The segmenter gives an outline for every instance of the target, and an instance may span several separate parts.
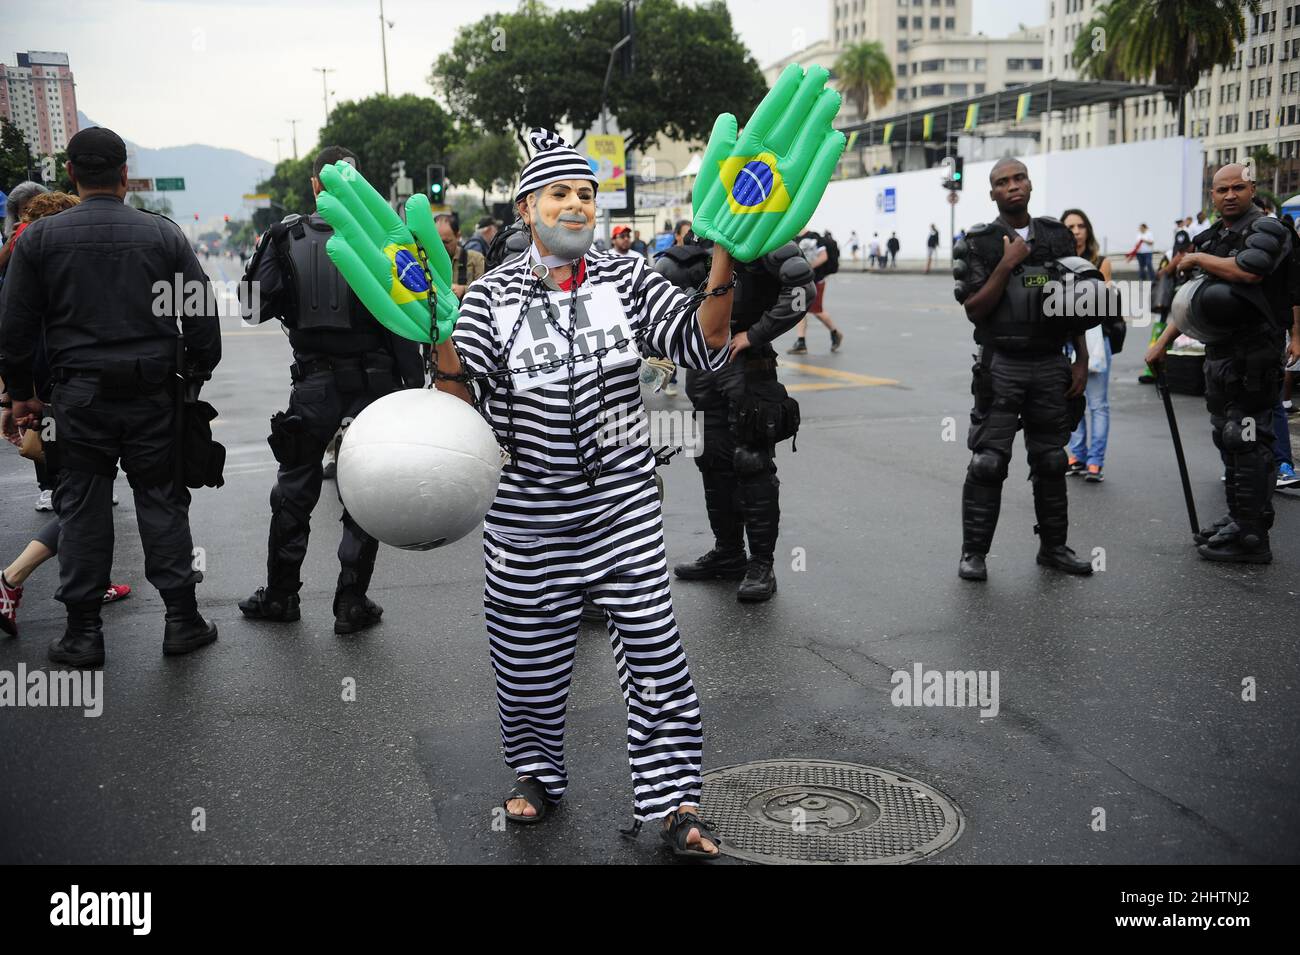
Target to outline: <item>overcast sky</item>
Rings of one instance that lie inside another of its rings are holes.
[[[18,50],[67,51],[77,83],[78,109],[143,146],[158,147],[198,143],[235,148],[272,161],[277,153],[273,137],[282,137],[282,155],[289,155],[290,119],[298,118],[299,151],[310,148],[324,116],[321,75],[312,67],[327,67],[331,101],[362,98],[383,90],[378,0],[300,0],[193,2],[186,0],[66,0],[57,4],[6,4],[1,55],[11,65]],[[429,95],[426,78],[435,57],[448,49],[457,29],[489,13],[516,8],[516,0],[384,0],[385,17],[395,24],[387,33],[390,92]],[[828,0],[727,0],[738,32],[762,66],[788,53],[796,41],[814,42],[829,35]],[[1046,0],[974,0],[973,30],[998,36],[1044,20]],[[551,6],[586,6],[585,0],[556,0]],[[790,16],[790,9],[817,11],[800,20]]]

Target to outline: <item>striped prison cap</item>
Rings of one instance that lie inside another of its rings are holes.
[[[589,162],[555,132],[542,128],[533,128],[529,134],[529,140],[534,149],[534,155],[523,168],[515,198],[516,203],[529,193],[554,182],[570,179],[586,179],[597,185],[598,181]]]

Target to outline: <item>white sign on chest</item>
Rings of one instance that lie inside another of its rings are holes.
[[[574,296],[569,292],[547,291],[534,297],[507,356],[507,368],[518,369],[574,356],[576,376],[596,370],[596,352],[608,348],[601,359],[605,368],[639,361],[639,355],[632,337],[632,326],[614,286],[608,285],[583,285],[576,296],[576,317],[569,315]],[[513,389],[518,392],[531,390],[550,383],[568,380],[567,362],[544,370],[512,371]],[[496,306],[492,311],[500,341],[507,344],[520,314],[520,303]],[[561,329],[572,334],[572,346]]]

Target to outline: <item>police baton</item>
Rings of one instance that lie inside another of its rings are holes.
[[[1192,534],[1195,539],[1199,535],[1200,529],[1180,435],[1170,393],[1167,382],[1163,361],[1155,364],[1156,386],[1164,405],[1173,443]]]

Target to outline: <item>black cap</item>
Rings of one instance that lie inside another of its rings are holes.
[[[486,228],[492,226],[499,226],[499,224],[495,218],[491,216],[485,216],[478,219],[477,227],[480,229]]]
[[[68,141],[67,152],[68,157],[75,165],[90,169],[106,169],[120,166],[127,161],[127,153],[124,141],[112,130],[102,127],[91,127],[78,132]]]

